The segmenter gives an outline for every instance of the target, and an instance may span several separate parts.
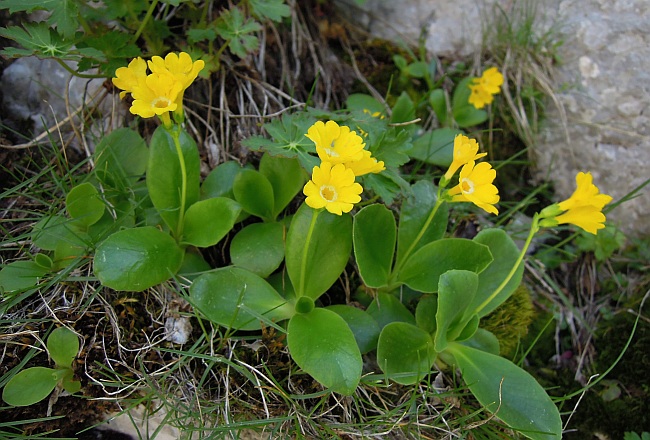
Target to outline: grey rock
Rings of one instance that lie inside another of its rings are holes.
[[[548,175],[554,184],[558,199],[567,198],[575,189],[575,176],[578,171],[592,171],[595,185],[618,200],[650,178],[650,34],[650,0],[530,0],[537,10],[538,30],[542,32],[552,27],[564,43],[557,54],[563,62],[557,69],[554,88],[567,116],[565,121],[553,103],[548,103],[545,123],[532,148],[539,178]],[[421,31],[427,31],[426,48],[435,56],[464,58],[481,50],[482,37],[481,28],[487,24],[495,6],[502,7],[505,13],[515,4],[511,1],[497,0],[474,1],[470,0],[368,0],[364,4],[365,13],[358,18],[374,36],[416,44]],[[650,189],[645,188],[638,197],[621,205],[608,215],[608,219],[630,235],[650,235]]]

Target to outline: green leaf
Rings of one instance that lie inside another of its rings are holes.
[[[52,331],[47,340],[47,348],[50,356],[58,368],[70,368],[79,351],[79,342],[77,334],[65,327],[59,327]]]
[[[488,113],[484,110],[480,109],[476,109],[473,105],[469,104],[469,105],[457,109],[455,108],[453,112],[453,116],[458,126],[462,128],[470,127],[475,126],[487,121],[488,117]]]
[[[397,123],[401,123],[413,121],[415,118],[415,106],[412,100],[406,92],[402,92],[398,98],[392,110],[392,115],[390,121],[393,124]]]
[[[492,261],[492,256],[488,247],[468,239],[454,238],[448,238],[435,241],[426,245],[411,255],[398,274],[398,281],[403,282],[413,289],[423,292],[430,293],[438,291],[438,284],[440,276],[449,270],[456,269],[479,273],[487,267]]]
[[[38,285],[41,278],[47,274],[50,270],[41,266],[35,262],[30,260],[16,261],[4,266],[0,272],[0,290],[7,292],[29,289]]]
[[[367,312],[375,319],[379,326],[380,330],[390,323],[395,322],[404,322],[415,325],[416,321],[413,315],[399,300],[395,295],[382,292],[378,292],[376,297],[367,308]]]
[[[212,28],[206,28],[208,29],[200,28],[190,28],[186,33],[188,40],[188,42],[194,44],[203,41],[207,41],[211,42],[216,39],[217,35],[216,31]]]
[[[436,315],[438,307],[438,300],[436,296],[430,295],[423,295],[419,301],[415,313],[415,317],[417,326],[432,335],[436,330],[437,326],[436,321]]]
[[[286,207],[301,190],[306,180],[306,176],[298,160],[292,158],[276,157],[266,154],[262,158],[259,165],[259,172],[267,178],[273,189],[273,197],[274,201],[272,218],[276,218]]]
[[[441,275],[439,281],[438,303],[436,314],[436,333],[434,338],[436,351],[441,352],[446,349],[448,343],[457,339],[473,315],[467,305],[471,303],[475,296],[478,283],[478,276],[476,273],[464,270],[449,270]]]
[[[453,146],[456,135],[462,133],[460,130],[448,128],[443,128],[430,131],[425,133],[414,141],[412,149],[409,154],[415,159],[442,167],[449,167],[453,158]]]
[[[231,243],[230,248],[230,254],[232,262],[235,266],[247,269],[256,274],[264,278],[268,276],[279,267],[284,258],[284,241],[285,227],[280,223],[275,222],[271,223],[254,223],[247,226],[236,234]]]
[[[46,21],[51,25],[56,24],[58,29],[65,38],[69,39],[73,37],[79,25],[78,20],[78,6],[76,0],[0,0],[0,9],[8,9],[12,15],[15,12],[24,11],[30,13],[35,10],[46,10],[52,12]]]
[[[1,53],[10,57],[21,57],[33,55],[64,59],[72,59],[69,55],[73,50],[73,42],[64,40],[56,31],[52,29],[44,22],[37,23],[25,23],[23,27],[13,26],[5,28],[0,28],[0,36],[13,40],[26,49],[20,49],[9,47],[2,50]]]
[[[237,7],[224,11],[214,25],[215,30],[219,36],[228,42],[228,46],[231,52],[241,58],[245,58],[249,53],[258,49],[259,41],[257,37],[252,34],[262,29],[261,25],[257,22],[251,19],[246,19],[241,11]]]
[[[364,110],[369,111],[371,115],[376,112],[383,113],[387,110],[385,109],[383,104],[370,95],[366,94],[356,93],[348,96],[346,100],[346,106],[348,110],[353,111],[358,111],[363,112]]]
[[[461,344],[453,343],[448,348],[448,352],[452,354],[460,367],[464,380],[472,392],[483,406],[512,428],[532,439],[539,440],[561,439],[562,435],[562,424],[558,410],[545,391],[532,376],[508,360]]]
[[[308,296],[315,300],[334,284],[343,271],[349,259],[352,246],[352,221],[349,215],[335,215],[324,211],[318,212],[303,204],[294,216],[290,225],[286,240],[285,258],[287,271],[298,296]]]
[[[362,359],[354,335],[343,318],[334,312],[326,309],[316,308],[305,314],[296,314],[289,320],[287,339],[289,349],[293,359],[302,369],[327,388],[344,395],[352,395],[356,389],[361,377],[362,369]]]
[[[464,79],[457,85],[452,98],[452,114],[458,126],[462,128],[477,125],[487,120],[488,116],[486,111],[477,109],[471,104],[469,104],[469,97],[471,93],[469,86],[472,76]]]
[[[75,222],[62,216],[55,215],[53,216],[45,217],[36,224],[32,230],[32,240],[34,245],[44,250],[55,251],[61,244],[78,245],[84,245],[88,242],[84,241],[85,234]]]
[[[244,269],[233,267],[224,267],[202,275],[197,278],[190,287],[190,300],[209,320],[227,328],[242,330],[260,330],[263,319],[276,322],[287,319],[294,315],[294,309],[273,287],[260,277]]]
[[[96,147],[94,156],[95,160],[95,171],[100,181],[105,184],[118,189],[129,188],[137,182],[144,174],[147,168],[149,151],[144,140],[136,131],[128,128],[118,128],[102,138]]]
[[[511,279],[501,290],[498,295],[488,301],[488,298],[492,295],[505,279],[514,266],[520,254],[518,247],[505,231],[498,229],[492,228],[481,231],[472,241],[488,246],[494,260],[488,267],[479,274],[478,294],[470,307],[481,317],[485,316],[490,313],[510,297],[521,283],[525,266],[521,263]]]
[[[233,227],[240,213],[241,209],[240,205],[231,199],[224,197],[219,197],[199,201],[191,205],[187,211],[184,219],[182,243],[200,247],[208,247],[217,244]]]
[[[398,235],[397,263],[401,264],[407,253],[410,255],[426,244],[441,238],[446,231],[448,219],[448,209],[446,204],[441,205],[431,219],[430,215],[437,199],[437,189],[431,182],[423,180],[414,184],[408,197],[403,203],[401,208]]]
[[[270,122],[263,125],[263,127],[274,140],[270,140],[260,136],[254,136],[242,141],[243,145],[253,150],[263,150],[273,155],[277,155],[290,158],[297,157],[305,170],[311,174],[313,167],[319,165],[319,159],[311,155],[316,153],[315,145],[310,139],[305,136],[310,126],[315,122],[316,119],[304,113],[292,114],[294,115],[285,114],[279,119],[275,119]]]
[[[408,385],[416,383],[429,373],[437,356],[431,336],[424,330],[412,324],[401,322],[394,322],[385,326],[380,334],[377,349],[377,362],[384,373],[391,379],[400,384]]]
[[[270,181],[264,175],[257,171],[245,169],[240,171],[236,176],[233,185],[233,191],[235,198],[241,205],[244,210],[249,213],[268,221],[274,220],[274,191]]]
[[[412,147],[410,130],[405,129],[401,127],[392,127],[382,133],[382,135],[376,144],[370,146],[373,156],[379,160],[384,161],[386,167],[398,167],[404,164],[410,160],[409,154]]]
[[[149,158],[146,175],[146,182],[151,200],[165,222],[172,231],[177,231],[180,214],[182,178],[181,167],[173,136],[164,126],[160,126],[155,131],[150,142]],[[197,201],[199,194],[200,170],[200,161],[197,146],[193,139],[185,130],[180,130],[179,137],[180,149],[184,158],[187,180],[185,209]]]
[[[362,309],[342,304],[327,306],[327,309],[332,311],[343,318],[352,331],[358,346],[361,353],[364,354],[376,349],[380,330],[378,325],[372,316]]]
[[[7,404],[15,406],[27,406],[32,405],[44,399],[53,391],[60,379],[59,374],[56,370],[44,367],[33,367],[25,370],[21,371],[9,380],[3,389],[2,398]]]
[[[104,286],[120,291],[141,291],[166,281],[177,272],[182,263],[184,252],[170,235],[150,226],[124,230],[113,234],[98,246],[94,260],[94,272]]]
[[[447,120],[448,113],[447,104],[447,100],[446,95],[443,89],[434,89],[429,95],[429,103],[437,117],[439,124],[440,125],[444,126]]]
[[[234,181],[237,175],[243,168],[236,161],[226,161],[212,170],[204,180],[201,187],[201,197],[204,199],[216,197],[225,197],[234,198],[233,187]]]
[[[87,182],[76,186],[70,190],[66,198],[66,209],[71,218],[75,219],[77,223],[87,227],[97,222],[102,218],[105,209],[105,205],[96,188],[91,184]]]
[[[425,78],[428,74],[428,63],[421,61],[417,61],[412,63],[407,66],[406,70],[409,75],[414,78]]]
[[[291,14],[291,10],[289,6],[285,4],[283,0],[249,0],[253,15],[260,19],[268,19],[277,22],[281,22],[283,17],[289,17]]]
[[[489,353],[496,355],[499,355],[500,351],[500,345],[499,341],[495,335],[486,329],[478,328],[474,334],[468,339],[460,341],[464,345]]]
[[[387,285],[391,271],[395,249],[397,230],[394,216],[391,211],[381,204],[373,204],[363,208],[354,216],[353,227],[353,239],[355,259],[361,276],[366,286],[376,288]]]

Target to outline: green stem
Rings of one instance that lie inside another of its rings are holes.
[[[525,256],[535,234],[539,229],[539,215],[536,213],[533,218],[530,231],[522,249],[514,265],[506,277],[490,296],[487,297],[473,312],[478,314],[482,310],[493,300],[494,300],[510,281],[517,271],[522,263]]]
[[[58,58],[53,58],[56,62],[68,72],[72,75],[79,78],[87,79],[106,78],[106,75],[94,74],[83,74],[78,72],[73,69],[66,63],[62,60]]]
[[[408,258],[424,235],[426,231],[429,227],[435,216],[437,211],[444,201],[439,197],[438,197],[430,213],[423,226],[414,240],[406,251],[403,255],[400,261],[397,262],[395,268],[393,272],[394,275],[398,274],[403,264]]]
[[[304,288],[306,272],[307,260],[308,253],[311,240],[317,219],[318,216],[321,211],[320,209],[318,210],[314,210],[310,224],[305,241],[302,257],[301,264],[301,268],[299,284],[297,293],[297,297],[299,298],[304,295]]]
[[[179,216],[176,234],[177,240],[180,240],[183,232],[184,216],[186,206],[187,190],[187,176],[186,165],[180,143],[180,126],[176,125],[169,130],[169,131],[173,139],[178,157],[181,170],[181,198]]]
[[[132,42],[135,43],[138,39],[144,30],[148,22],[152,18],[153,12],[159,1],[160,0],[153,0],[150,5],[138,29],[132,38]]]

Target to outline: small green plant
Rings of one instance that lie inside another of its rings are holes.
[[[624,435],[624,440],[650,440],[650,433],[648,432],[643,432],[640,436],[638,433],[634,432],[625,432]]]
[[[201,8],[192,0],[160,0],[108,0],[101,2],[92,2],[85,0],[38,0],[34,1],[10,0],[0,0],[0,9],[7,9],[9,13],[43,11],[49,13],[47,21],[35,23],[25,22],[20,25],[0,29],[0,35],[17,43],[22,47],[6,47],[0,53],[9,57],[37,56],[56,60],[67,70],[76,75],[90,77],[112,77],[116,69],[124,66],[125,60],[142,55],[142,46],[146,47],[146,52],[154,54],[162,53],[168,44],[167,40],[175,35],[168,22],[158,17],[177,14],[186,20],[187,40],[192,46],[187,50],[192,53],[202,52],[207,66],[206,73],[217,70],[221,62],[221,56],[226,48],[237,57],[243,58],[257,49],[260,44],[255,33],[263,28],[261,22],[268,20],[279,22],[290,14],[290,8],[281,0],[246,0],[228,9],[218,10],[214,19],[210,20],[209,12],[212,8],[211,2],[205,1]],[[196,45],[208,41],[207,50],[195,49]],[[99,70],[98,74],[83,73],[95,68]],[[76,70],[64,62],[76,62]]]
[[[268,122],[263,127],[271,139],[259,135],[244,141],[250,149],[263,151],[257,168],[226,162],[214,169],[201,184],[198,147],[184,127],[183,94],[206,64],[181,51],[146,61],[138,57],[117,71],[113,83],[133,98],[130,112],[144,118],[158,117],[161,123],[147,144],[134,130],[119,129],[106,136],[96,148],[93,172],[67,194],[65,215],[49,217],[34,227],[34,244],[52,254],[37,256],[32,263],[46,270],[59,270],[72,257],[93,256],[93,272],[102,285],[115,290],[142,291],[181,275],[190,280],[188,300],[206,319],[232,331],[258,331],[267,326],[285,334],[290,355],[298,366],[330,391],[351,396],[363,379],[362,354],[374,352],[383,375],[365,381],[391,380],[403,384],[417,384],[435,369],[456,366],[479,403],[509,426],[536,440],[561,436],[560,415],[552,400],[532,376],[502,356],[497,338],[480,324],[482,319],[506,301],[521,284],[524,258],[535,234],[542,228],[573,223],[593,234],[604,227],[602,209],[612,198],[599,192],[589,173],[578,173],[576,191],[570,198],[536,213],[522,250],[501,228],[486,228],[473,239],[447,237],[448,211],[459,203],[472,204],[488,214],[498,215],[499,192],[494,184],[496,172],[479,151],[479,142],[452,128],[421,134],[415,117],[416,107],[407,94],[401,94],[388,115],[382,104],[367,95],[352,95],[341,113],[312,109]],[[460,83],[453,107],[480,110],[499,89],[499,73],[489,69],[483,76]],[[336,297],[335,283],[347,269],[357,272],[361,290],[373,293],[364,310],[341,300],[326,305],[324,295]],[[447,169],[439,179],[403,175],[400,168],[414,157]],[[231,239],[227,261],[213,269],[198,250],[213,247],[230,233]],[[16,261],[0,271],[0,281],[19,283]],[[249,36],[236,34],[227,43],[246,48]],[[32,275],[24,282],[32,287],[40,275]],[[235,224],[245,222],[234,234]]]
[[[73,363],[79,351],[79,343],[77,335],[66,327],[61,327],[52,331],[47,340],[47,351],[55,364],[55,368],[41,367],[31,367],[21,371],[10,379],[3,389],[2,398],[7,404],[17,406],[28,406],[36,403],[46,398],[55,388],[59,387],[71,394],[77,393],[81,388],[81,383],[74,380]]]

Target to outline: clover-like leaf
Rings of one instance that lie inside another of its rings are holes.
[[[289,6],[285,4],[283,0],[249,0],[253,15],[260,19],[268,19],[279,23],[284,17],[289,17],[291,14],[291,10]]]
[[[232,8],[222,13],[215,24],[214,29],[222,38],[228,42],[228,46],[231,52],[241,58],[245,58],[250,53],[259,47],[259,41],[257,37],[254,33],[262,29],[260,24],[252,19],[246,19],[240,9],[236,8]]]
[[[254,136],[241,142],[243,145],[253,150],[262,150],[267,152],[272,155],[277,155],[290,158],[297,157],[305,170],[311,173],[314,166],[318,165],[319,161],[317,157],[312,156],[316,151],[314,143],[310,139],[305,136],[310,126],[315,122],[315,118],[304,114],[296,114],[292,115],[284,114],[280,120],[276,119],[263,125],[263,127],[273,140],[260,136]]]

